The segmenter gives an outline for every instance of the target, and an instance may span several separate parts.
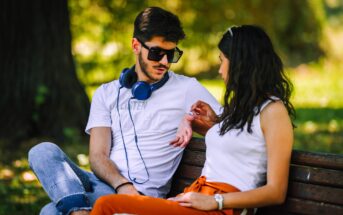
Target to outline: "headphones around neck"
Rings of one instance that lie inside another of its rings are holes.
[[[119,80],[121,87],[124,87],[130,89],[134,98],[138,100],[145,100],[149,98],[151,96],[152,92],[158,89],[164,85],[168,80],[169,76],[168,72],[166,72],[162,79],[156,83],[150,84],[146,82],[142,81],[137,81],[138,79],[137,73],[135,71],[135,66],[134,66],[130,68],[125,68],[120,75]]]

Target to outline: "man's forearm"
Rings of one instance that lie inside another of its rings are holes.
[[[91,168],[94,173],[96,176],[110,185],[114,188],[115,188],[119,185],[125,182],[127,182],[127,179],[121,175],[116,165],[113,161],[108,158],[101,158],[101,156],[100,156],[95,159],[91,160]]]

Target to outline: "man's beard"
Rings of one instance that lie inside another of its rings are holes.
[[[154,82],[156,82],[160,80],[160,79],[153,78],[148,72],[147,69],[148,66],[147,63],[145,63],[142,57],[142,55],[143,54],[139,53],[138,58],[138,60],[141,70],[145,75],[147,77]],[[159,66],[152,66],[155,68],[165,68],[167,70],[170,68],[161,64],[157,65]]]

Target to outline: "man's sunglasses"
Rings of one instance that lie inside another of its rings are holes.
[[[176,47],[173,49],[168,50],[160,48],[161,47],[149,47],[144,43],[141,40],[137,39],[142,45],[145,48],[149,51],[148,54],[148,59],[152,61],[159,61],[165,56],[163,55],[167,55],[168,64],[169,63],[177,63],[178,61],[181,57],[183,53],[178,47]]]

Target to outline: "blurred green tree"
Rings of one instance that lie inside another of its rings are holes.
[[[1,97],[0,102],[1,124],[0,135],[1,139],[19,140],[25,138],[39,136],[65,137],[65,132],[71,130],[78,131],[84,128],[88,116],[89,106],[89,101],[82,86],[77,78],[71,53],[71,39],[69,18],[67,0],[53,0],[49,1],[43,0],[28,1],[10,0],[3,0],[0,5],[1,27],[0,51],[1,55],[0,60],[1,70],[0,77]]]
[[[183,24],[187,37],[179,46],[184,49],[185,53],[180,62],[171,68],[179,72],[190,75],[195,75],[200,78],[212,78],[217,76],[218,54],[216,46],[223,32],[232,25],[255,24],[262,26],[271,36],[276,48],[287,65],[295,66],[299,64],[318,60],[324,54],[320,44],[325,16],[324,4],[323,0],[302,0],[250,0],[246,1],[224,0],[199,0],[189,1],[175,0],[171,1],[165,0],[70,0],[69,5],[72,17],[73,48],[75,57],[77,61],[77,69],[80,80],[87,85],[97,86],[103,82],[117,78],[124,67],[129,67],[133,62],[133,56],[130,49],[134,19],[138,12],[149,6],[159,6],[173,12],[178,15]]]

